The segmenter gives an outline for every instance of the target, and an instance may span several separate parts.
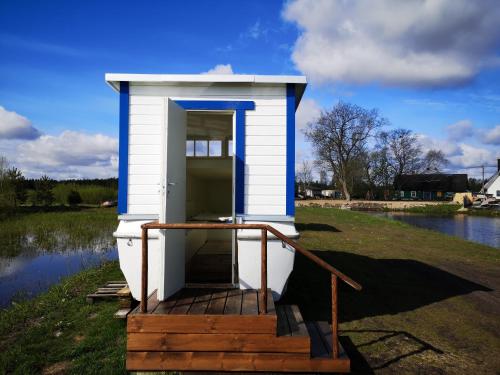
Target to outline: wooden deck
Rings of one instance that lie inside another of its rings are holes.
[[[148,299],[148,313],[142,313],[137,308],[127,317],[127,369],[131,371],[150,370],[196,371],[319,372],[349,372],[350,362],[343,351],[338,359],[332,359],[331,336],[331,327],[325,322],[304,322],[297,306],[283,305],[275,305],[270,291],[268,291],[267,313],[259,315],[259,291],[247,290],[216,288],[185,288],[165,301],[159,303],[154,292]]]

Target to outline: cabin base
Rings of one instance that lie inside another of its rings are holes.
[[[126,368],[130,371],[213,371],[248,372],[350,372],[350,361],[342,349],[338,358],[332,358],[331,328],[326,322],[304,322],[297,306],[283,305],[275,305],[270,290],[268,290],[267,314],[259,314],[259,292],[254,290],[193,288],[185,288],[165,301],[159,302],[154,293],[148,300],[148,312],[142,314],[137,308],[127,317],[127,351]]]

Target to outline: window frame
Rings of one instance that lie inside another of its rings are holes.
[[[232,156],[228,153],[230,152],[229,145],[233,140],[232,138],[221,138],[209,137],[205,138],[199,137],[186,138],[186,158],[201,159],[217,159],[230,158],[234,157],[234,152]],[[199,141],[206,142],[206,155],[196,155],[196,142],[201,142]],[[220,142],[220,155],[210,155],[210,142]],[[187,150],[188,146],[188,142],[193,142],[193,154],[188,156]]]

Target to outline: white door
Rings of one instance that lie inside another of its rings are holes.
[[[162,189],[161,208],[159,218],[161,223],[185,223],[186,165],[186,111],[168,98],[166,104],[166,121],[163,134]],[[185,283],[185,230],[165,230],[161,235],[160,242],[161,250],[160,278],[158,292],[159,299],[163,300],[183,287]]]

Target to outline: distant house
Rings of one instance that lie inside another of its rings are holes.
[[[468,188],[468,181],[467,174],[414,174],[412,175],[403,175],[395,179],[394,184],[396,190],[397,198],[403,200],[443,200],[452,199],[454,193],[461,192],[465,192]]]
[[[497,159],[498,166],[497,171],[489,180],[485,183],[483,192],[488,195],[491,195],[496,198],[500,198],[500,159]]]
[[[305,190],[305,197],[308,198],[321,198],[322,196],[321,191],[322,193],[321,189],[313,187],[307,187]]]
[[[334,198],[335,194],[335,190],[326,189],[322,189],[324,190],[321,190],[321,196],[324,198]]]

